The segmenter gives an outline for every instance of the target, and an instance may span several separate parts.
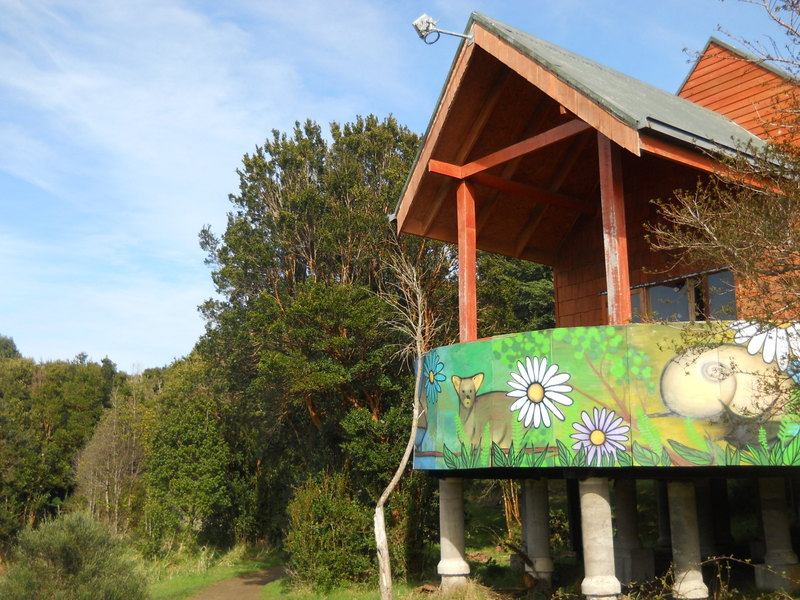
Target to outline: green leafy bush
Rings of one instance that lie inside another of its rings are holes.
[[[372,525],[372,509],[361,504],[351,496],[346,477],[342,474],[327,475],[310,479],[297,489],[287,508],[289,520],[289,528],[285,541],[285,549],[290,555],[288,565],[296,580],[318,589],[329,589],[341,583],[365,581],[375,573],[375,549]]]
[[[149,597],[146,580],[126,553],[126,547],[120,539],[114,537],[107,528],[84,513],[73,513],[45,523],[37,529],[29,528],[21,532],[8,572],[0,581],[0,598],[7,600],[144,600]]]

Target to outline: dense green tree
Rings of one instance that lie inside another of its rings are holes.
[[[543,329],[555,327],[554,292],[551,268],[539,264],[489,253],[480,253],[478,257],[477,270],[478,283],[479,331],[481,336],[490,336],[499,334]]]
[[[165,374],[164,384],[146,455],[147,469],[147,517],[152,549],[158,550],[165,539],[180,541],[198,541],[215,534],[225,512],[231,505],[231,489],[229,469],[231,460],[230,450],[220,430],[217,391],[204,362],[195,355],[171,365]]]
[[[29,359],[9,358],[0,360],[0,483],[0,543],[7,542],[20,526],[34,524],[44,516],[54,513],[75,487],[72,462],[76,453],[89,438],[108,401],[101,366],[87,361],[57,361],[38,364]]]
[[[13,338],[2,335],[0,335],[0,359],[9,358],[20,358],[21,354],[18,350]]]
[[[115,533],[129,530],[131,525],[137,523],[143,496],[143,477],[145,466],[145,448],[153,427],[157,396],[150,377],[143,375],[114,374],[110,405],[106,408],[90,439],[74,460],[77,487],[76,494],[94,517],[107,522]],[[105,360],[102,365],[104,369],[108,365]]]
[[[230,197],[234,210],[229,214],[226,231],[219,238],[206,228],[200,235],[221,300],[209,301],[202,308],[209,327],[198,348],[226,385],[221,408],[223,434],[230,444],[242,488],[236,494],[250,507],[238,517],[263,532],[282,522],[290,486],[305,480],[307,474],[343,465],[341,420],[352,410],[365,410],[372,421],[381,421],[386,411],[411,397],[410,370],[394,355],[402,339],[388,321],[392,312],[379,293],[398,284],[386,264],[387,256],[398,251],[412,253],[415,261],[429,266],[426,284],[437,311],[452,317],[455,307],[450,254],[446,247],[411,238],[399,242],[387,217],[397,201],[419,139],[391,118],[381,121],[371,116],[343,125],[331,124],[329,141],[316,123],[297,124],[291,135],[274,132],[272,138],[243,160],[239,193]],[[273,517],[269,525],[262,520],[265,512]]]

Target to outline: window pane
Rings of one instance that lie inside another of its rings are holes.
[[[641,293],[639,291],[631,292],[632,323],[642,323]]]
[[[731,320],[736,318],[736,307],[733,274],[729,271],[723,271],[708,276],[709,301],[709,312],[710,318],[720,320]]]
[[[670,284],[654,286],[648,289],[652,317],[657,320],[676,321],[689,321],[688,290],[685,282],[679,281]]]

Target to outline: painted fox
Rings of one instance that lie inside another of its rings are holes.
[[[452,376],[452,383],[459,398],[459,415],[469,442],[473,447],[479,444],[487,423],[490,428],[492,441],[502,448],[509,448],[511,441],[511,419],[510,406],[513,400],[503,392],[499,391],[476,395],[484,379],[484,373],[479,373],[469,377]]]

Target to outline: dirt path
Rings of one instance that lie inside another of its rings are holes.
[[[195,596],[190,600],[258,600],[263,586],[284,576],[286,571],[282,565],[268,569],[258,571],[213,584]]]

